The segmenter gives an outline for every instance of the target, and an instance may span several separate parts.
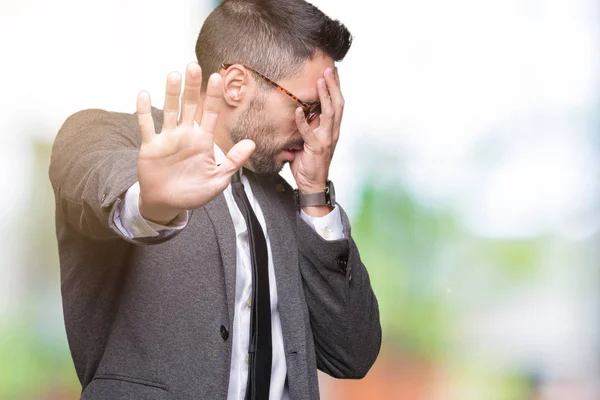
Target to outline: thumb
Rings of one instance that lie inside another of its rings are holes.
[[[248,139],[244,139],[233,146],[227,154],[225,159],[219,168],[219,173],[228,181],[235,172],[241,168],[248,160],[254,151],[256,146],[252,140]]]

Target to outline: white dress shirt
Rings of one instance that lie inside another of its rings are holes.
[[[245,221],[234,200],[230,184],[225,190],[224,194],[234,225],[236,236],[236,273],[235,306],[232,341],[232,353],[228,394],[228,400],[244,400],[248,376],[248,359],[252,282],[252,270],[248,235]],[[283,341],[281,322],[277,305],[278,301],[272,255],[268,231],[263,214],[258,203],[254,197],[247,176],[241,175],[247,197],[264,231],[267,245],[270,288],[272,339],[272,360],[270,400],[289,399],[286,378],[287,371]],[[163,230],[183,229],[188,223],[188,212],[181,213],[167,227],[144,219],[139,212],[139,183],[137,182],[129,188],[114,215],[114,222],[123,235],[133,238],[156,236]],[[335,207],[332,212],[323,217],[310,217],[301,210],[301,217],[326,240],[338,240],[344,237],[339,209]],[[224,160],[225,155],[215,143],[214,149],[215,159],[218,165]]]

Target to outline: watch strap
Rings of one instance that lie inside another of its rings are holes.
[[[299,207],[321,206],[328,205],[327,197],[325,192],[318,193],[308,193],[310,194],[297,193],[297,203]]]

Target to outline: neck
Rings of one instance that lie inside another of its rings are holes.
[[[226,138],[226,135],[223,131],[220,136],[215,131],[214,137],[214,141],[217,146],[222,150],[224,154],[227,154],[232,147],[231,141]]]

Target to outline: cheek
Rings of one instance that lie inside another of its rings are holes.
[[[298,132],[298,127],[296,123],[295,117],[296,116],[292,113],[291,117],[287,120],[287,128],[288,128],[287,132],[289,133],[293,133]]]
[[[290,99],[275,90],[267,101],[265,109],[261,116],[267,124],[274,126],[278,135],[287,136],[297,131],[297,128],[295,120],[295,110],[296,108],[287,102],[292,100]]]
[[[294,112],[289,112],[282,111],[274,118],[272,118],[268,123],[275,127],[278,136],[287,137],[294,134],[298,131],[297,125],[296,125]]]

